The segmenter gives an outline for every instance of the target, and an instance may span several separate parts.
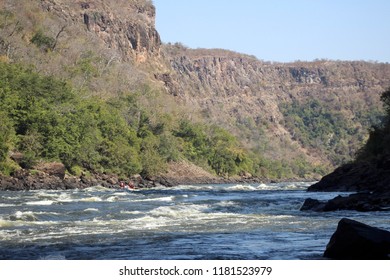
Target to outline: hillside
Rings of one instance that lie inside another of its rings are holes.
[[[37,73],[36,80],[45,82],[47,76],[66,83],[67,100],[77,109],[91,106],[90,101],[98,101],[103,113],[87,116],[97,123],[103,123],[102,117],[117,116],[126,133],[118,132],[119,138],[113,139],[97,125],[98,142],[93,153],[101,153],[103,143],[111,143],[116,153],[132,154],[132,167],[125,170],[115,165],[126,163],[126,157],[116,160],[95,155],[94,162],[66,161],[59,151],[35,151],[37,161],[61,161],[73,175],[78,170],[112,172],[128,176],[138,172],[145,174],[163,174],[173,166],[172,162],[190,162],[203,168],[212,176],[253,175],[264,178],[278,179],[316,177],[351,159],[368,137],[368,127],[378,122],[383,112],[378,96],[390,83],[390,68],[388,64],[357,61],[326,61],[284,63],[264,62],[254,57],[225,50],[189,49],[179,44],[163,44],[154,23],[156,11],[150,0],[94,0],[86,1],[52,0],[17,1],[5,0],[0,3],[0,61],[8,65],[23,65],[34,70],[11,68],[18,82],[20,73]],[[18,140],[5,140],[4,149],[10,155],[26,151],[19,140],[31,135],[31,129],[16,131]],[[14,124],[19,120],[9,113],[0,112]],[[19,99],[25,93],[16,89]],[[109,125],[114,125],[116,121],[110,120]],[[79,149],[88,143],[80,143]],[[2,66],[6,73],[8,66]]]
[[[346,197],[338,196],[326,202],[316,200],[308,198],[300,210],[327,211],[346,210],[369,211],[390,211],[390,150],[388,145],[390,137],[390,89],[389,89],[381,94],[381,99],[384,104],[386,115],[382,122],[371,129],[369,138],[366,144],[362,147],[354,160],[350,163],[342,165],[329,174],[325,176],[317,183],[309,187],[307,191],[342,191],[357,192]]]
[[[159,60],[161,43],[159,35],[154,26],[155,16],[155,9],[150,1],[111,1],[71,1],[67,0],[19,1],[7,1],[1,1],[1,33],[0,48],[3,59],[24,64],[32,64],[40,73],[57,76],[71,80],[73,85],[80,90],[88,90],[92,93],[101,96],[111,96],[124,91],[130,91],[139,88],[141,84],[148,83],[149,67],[158,68],[162,62]]]
[[[379,95],[390,83],[390,66],[386,64],[363,62],[331,61],[299,62],[287,64],[264,62],[253,57],[222,50],[191,50],[177,44],[164,47],[173,70],[165,79],[169,92],[200,110],[204,116],[234,132],[250,147],[254,148],[272,158],[285,160],[302,156],[312,164],[336,166],[351,159],[356,151],[366,139],[367,131],[371,124],[378,121],[382,107],[379,101]],[[178,82],[169,84],[169,79]]]

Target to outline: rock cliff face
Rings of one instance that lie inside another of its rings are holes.
[[[91,0],[87,1],[53,0],[16,1],[6,0],[0,2],[1,11],[0,16],[0,56],[2,60],[24,64],[33,65],[40,73],[62,77],[70,81],[75,88],[80,91],[87,90],[94,95],[104,98],[116,96],[121,93],[134,91],[146,84],[154,84],[154,72],[167,71],[166,63],[160,53],[161,47],[161,41],[158,33],[155,28],[155,8],[149,0]]]
[[[113,1],[99,1],[95,0],[85,1],[53,0],[42,0],[41,7],[49,13],[54,14],[68,22],[79,23],[84,24],[88,31],[93,33],[104,42],[107,48],[111,49],[118,50],[124,60],[129,61],[135,57],[138,62],[145,62],[148,57],[154,57],[159,55],[161,43],[159,35],[155,28],[155,8],[150,1],[131,1],[127,0]]]
[[[283,153],[284,148],[288,147],[290,155],[304,154],[313,163],[323,163],[329,161],[324,152],[302,146],[301,140],[294,136],[294,130],[286,126],[285,117],[281,109],[281,104],[290,104],[294,101],[304,105],[307,100],[315,99],[320,101],[339,112],[346,119],[350,121],[353,129],[359,131],[356,136],[363,138],[368,127],[361,124],[358,120],[358,116],[361,110],[380,109],[379,94],[390,85],[390,65],[386,64],[361,62],[323,61],[287,63],[271,63],[261,61],[253,57],[222,50],[191,50],[177,44],[165,46],[165,52],[173,70],[170,74],[160,77],[169,92],[202,111],[205,116],[235,132],[251,147],[255,146],[262,142],[269,142],[268,148],[263,151],[271,156],[277,157],[277,151]]]

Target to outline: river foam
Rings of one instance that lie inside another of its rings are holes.
[[[89,188],[85,190],[52,191],[0,192],[0,257],[7,259],[44,259],[48,258],[85,259],[243,259],[272,259],[279,258],[288,259],[321,258],[324,247],[334,231],[341,216],[347,215],[351,218],[387,229],[389,222],[388,213],[363,213],[341,211],[323,214],[299,211],[300,206],[309,195],[315,198],[320,199],[337,196],[339,193],[306,193],[306,186],[310,183],[289,183],[201,185],[183,185],[171,188],[161,187],[136,191],[131,193],[99,187]]]

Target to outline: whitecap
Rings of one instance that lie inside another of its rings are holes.
[[[130,200],[133,202],[149,202],[156,201],[169,202],[174,200],[175,198],[175,196],[168,196],[164,197],[148,198],[143,198]]]
[[[253,191],[257,190],[256,187],[249,185],[245,185],[237,184],[239,185],[235,185],[227,188],[227,190],[232,191]]]
[[[222,201],[214,204],[215,206],[226,207],[236,206],[237,204],[236,202],[230,201],[226,200],[228,201]]]
[[[166,201],[170,202],[168,201],[173,201],[175,197],[173,196],[166,196],[168,197],[164,197],[150,198],[142,200],[143,201]]]
[[[57,192],[50,190],[39,190],[35,193],[34,197],[35,196],[39,198],[52,198],[58,196]],[[34,192],[33,190],[32,192]]]
[[[14,204],[6,204],[0,203],[0,207],[13,207],[17,205]]]
[[[174,218],[187,218],[185,219],[196,216],[210,208],[206,205],[176,205],[174,206],[162,206],[152,210],[149,213],[154,216],[162,216]]]
[[[111,196],[107,198],[106,201],[111,202],[119,201],[118,200],[119,198],[115,196]]]
[[[34,214],[32,211],[28,211],[24,212],[20,211],[15,212],[15,214],[11,215],[10,216],[10,220],[13,221],[21,220],[22,221],[37,221],[38,219]]]
[[[302,190],[306,189],[306,186],[299,182],[294,182],[290,183],[272,184],[266,185],[268,184],[261,184],[256,187],[257,190],[278,190],[276,191],[283,190]]]
[[[88,208],[83,210],[85,212],[99,212],[99,209],[95,208]]]
[[[0,228],[12,227],[14,223],[11,221],[10,220],[6,220],[0,219]]]
[[[41,201],[33,201],[27,202],[24,204],[29,205],[40,205],[42,206],[47,205],[53,205],[51,204],[55,203],[55,201],[49,200],[43,200]]]
[[[98,197],[90,197],[86,198],[83,198],[78,201],[85,202],[98,202],[102,201],[102,198]]]
[[[131,223],[129,223],[129,227],[131,228],[138,229],[142,228],[143,229],[147,229],[151,230],[152,229],[156,229],[166,225],[167,224],[167,220],[162,218],[157,218],[150,216],[144,216],[139,218],[133,219],[132,218]]]
[[[118,196],[125,196],[128,194],[125,192],[115,192],[111,195]]]
[[[176,190],[184,190],[205,191],[212,190],[218,188],[218,186],[204,185],[177,185],[179,186],[172,187],[169,189]]]
[[[73,199],[69,193],[61,193],[56,200],[56,201],[61,202],[73,202],[77,200]]]

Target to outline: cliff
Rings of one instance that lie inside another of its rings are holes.
[[[32,1],[11,1],[7,0],[0,3],[2,12],[0,18],[1,23],[0,42],[0,51],[3,60],[11,62],[32,65],[41,73],[69,79],[78,90],[87,90],[94,95],[105,98],[117,95],[121,92],[135,90],[144,84],[151,83],[150,79],[153,75],[149,69],[164,68],[164,62],[160,56],[161,41],[158,33],[155,28],[155,8],[150,1],[137,0],[105,1],[96,0],[86,1],[52,0]]]
[[[173,69],[166,76],[158,76],[165,84],[168,91],[178,99],[202,112],[203,116],[233,131],[248,146],[270,157],[285,160],[302,156],[312,164],[336,166],[342,162],[350,160],[366,139],[367,131],[375,116],[380,115],[381,106],[378,95],[390,84],[390,65],[386,64],[357,61],[326,61],[283,63],[264,62],[254,57],[223,50],[188,49],[178,44],[164,46],[164,51]],[[297,124],[303,121],[305,127],[314,126],[307,129],[316,130],[322,124],[316,120],[322,117],[333,124],[318,129],[321,136],[314,135],[307,141],[304,129]],[[305,116],[290,114],[297,112],[290,109],[295,106],[302,111],[313,105],[313,99],[320,108],[314,114]],[[339,131],[334,131],[334,125],[346,125]],[[367,116],[367,111],[373,115]]]

